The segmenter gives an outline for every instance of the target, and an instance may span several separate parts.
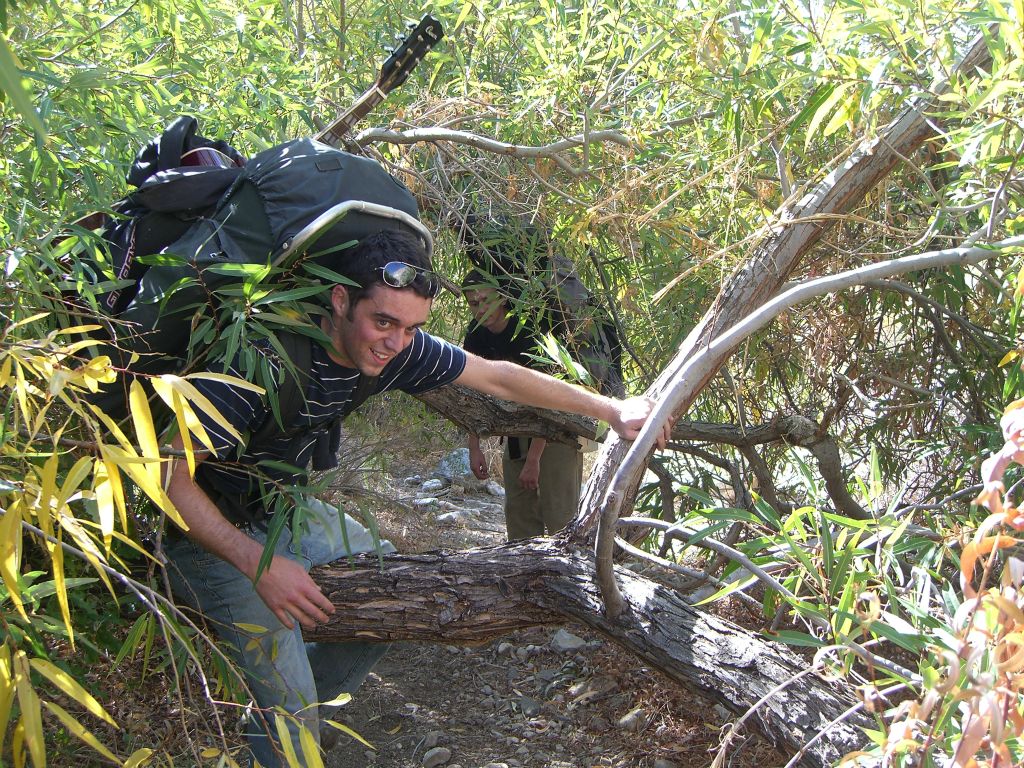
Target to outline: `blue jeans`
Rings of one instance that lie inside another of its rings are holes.
[[[169,578],[177,596],[202,613],[227,647],[228,653],[243,672],[260,713],[249,718],[247,735],[252,756],[263,768],[277,768],[284,765],[277,739],[272,708],[279,707],[293,716],[286,719],[296,754],[302,756],[298,735],[300,722],[319,744],[319,702],[330,701],[342,693],[355,691],[389,646],[383,643],[304,643],[298,623],[291,631],[282,625],[257,594],[252,582],[238,570],[181,535],[166,544]],[[276,545],[275,553],[302,563],[307,568],[343,558],[348,554],[375,551],[375,543],[369,530],[331,506],[310,498],[308,528],[297,538],[287,526]],[[260,543],[266,543],[266,532],[253,526],[242,530]],[[389,541],[379,540],[380,550],[385,553],[396,551]],[[257,631],[241,625],[254,625],[267,631]]]

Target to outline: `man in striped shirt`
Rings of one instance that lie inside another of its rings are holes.
[[[309,567],[343,558],[350,552],[395,551],[389,541],[376,541],[369,531],[334,508],[290,490],[303,488],[318,434],[351,411],[351,405],[371,394],[397,389],[415,394],[454,382],[496,397],[538,407],[569,411],[602,420],[624,438],[635,438],[651,410],[647,399],[613,400],[509,362],[483,360],[423,331],[439,282],[418,239],[404,233],[382,232],[366,238],[345,254],[342,272],[360,287],[338,284],[331,289],[329,314],[320,325],[332,344],[330,350],[313,343],[311,369],[296,422],[256,445],[239,442],[210,419],[203,420],[217,452],[202,457],[193,478],[185,461],[175,461],[169,470],[168,495],[190,529],[185,533],[167,537],[168,575],[177,594],[201,611],[234,653],[261,715],[250,718],[248,737],[252,756],[265,767],[283,765],[272,709],[278,707],[288,714],[287,723],[296,751],[300,754],[299,724],[320,739],[318,704],[355,690],[387,647],[369,643],[304,644],[300,629],[326,621],[336,609],[308,575]],[[199,388],[241,435],[263,434],[272,415],[266,398],[251,389],[203,379]],[[269,503],[267,489],[284,491],[293,502],[288,521],[281,521],[282,504]],[[269,566],[258,573],[258,565],[268,541],[276,536]],[[258,468],[261,481],[252,482]]]

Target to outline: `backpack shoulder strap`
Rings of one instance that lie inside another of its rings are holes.
[[[313,468],[317,470],[333,469],[338,466],[338,453],[341,443],[341,428],[343,420],[376,391],[379,377],[360,374],[359,379],[343,414],[334,420],[330,425],[327,431],[318,437],[313,457]]]
[[[292,428],[301,410],[305,397],[305,390],[312,368],[312,340],[306,336],[290,333],[279,333],[278,339],[294,369],[294,373],[285,369],[283,379],[277,393],[281,420],[280,426],[273,413],[269,413],[261,426],[252,434],[249,442],[250,446],[267,442]]]
[[[272,413],[268,415],[264,422],[252,435],[249,446],[261,444],[289,433],[298,417],[305,399],[305,389],[312,367],[312,339],[301,334],[282,333],[277,337],[296,371],[297,376],[286,372],[278,392],[279,409],[283,431]],[[337,453],[340,446],[342,420],[375,392],[380,378],[361,374],[344,413],[332,422],[326,430],[321,431],[317,437],[312,460],[314,470],[326,470],[337,466]]]

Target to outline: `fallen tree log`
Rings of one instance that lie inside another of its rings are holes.
[[[849,694],[816,674],[807,674],[808,662],[781,645],[688,605],[674,591],[621,567],[616,572],[628,609],[615,621],[603,614],[592,553],[575,549],[562,538],[543,538],[463,551],[384,556],[383,569],[375,556],[362,556],[313,569],[313,578],[338,609],[329,622],[304,635],[312,641],[374,640],[477,645],[527,627],[578,621],[618,644],[687,689],[740,715],[766,697],[748,723],[759,735],[790,755],[798,751],[825,728],[828,733],[805,750],[800,765],[824,768],[865,743],[862,728],[873,725],[863,714],[844,715],[854,703]]]
[[[513,435],[527,437],[540,437],[547,440],[569,444],[575,444],[579,435],[595,441],[598,437],[598,425],[593,419],[563,412],[533,408],[509,401],[497,399],[456,384],[452,384],[415,396],[421,401],[447,419],[469,432],[484,437],[495,435]]]

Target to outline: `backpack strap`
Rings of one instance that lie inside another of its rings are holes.
[[[281,426],[271,412],[264,422],[252,435],[249,442],[250,447],[296,432],[296,436],[305,435],[305,428],[298,429],[295,425],[305,400],[305,391],[312,368],[312,339],[301,334],[280,333],[278,339],[295,369],[297,376],[286,371],[278,393],[278,398]],[[332,469],[338,466],[337,454],[340,447],[342,421],[376,391],[380,377],[361,374],[345,411],[317,434],[312,460],[312,468],[317,471]]]
[[[294,373],[286,370],[277,393],[281,420],[280,425],[275,418],[273,412],[269,413],[263,423],[251,436],[247,447],[268,442],[292,431],[305,399],[305,392],[312,369],[312,340],[306,336],[290,333],[279,333],[278,339],[294,369]]]

